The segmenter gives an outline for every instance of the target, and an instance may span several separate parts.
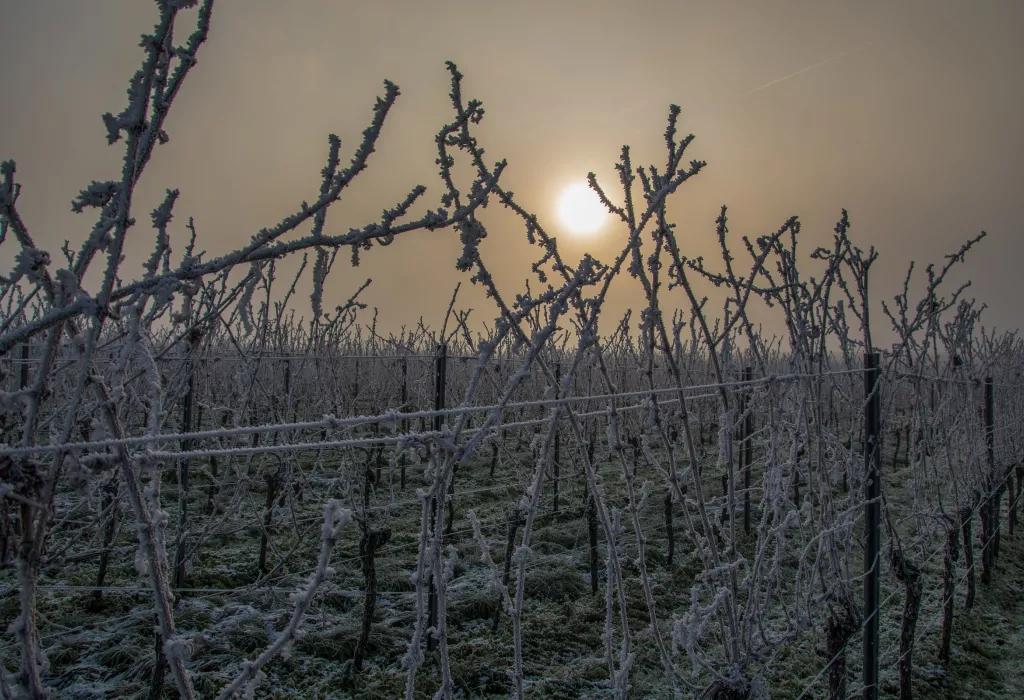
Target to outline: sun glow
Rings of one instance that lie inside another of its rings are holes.
[[[576,183],[565,188],[560,197],[557,210],[558,217],[564,227],[572,234],[578,236],[591,236],[599,232],[606,222],[608,213],[597,194],[585,183]]]

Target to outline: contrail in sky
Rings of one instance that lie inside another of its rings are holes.
[[[850,54],[855,53],[869,46],[865,44],[855,48],[841,53],[825,59],[806,67],[785,76],[778,78],[746,92],[738,96],[744,97],[766,89],[779,83],[797,76],[831,62],[845,57]]]
[[[787,75],[773,80],[736,96],[712,105],[716,111],[722,110],[737,106],[736,101],[812,70],[861,51],[870,46],[874,41],[869,42],[827,58]],[[627,105],[617,112],[613,113],[613,118],[620,118],[646,109],[657,101],[650,99],[645,99]],[[639,132],[642,127],[637,124],[634,129]]]

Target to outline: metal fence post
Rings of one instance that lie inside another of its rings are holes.
[[[751,523],[751,499],[750,495],[751,483],[751,472],[753,457],[753,448],[752,444],[753,424],[752,402],[753,394],[751,386],[748,384],[743,394],[742,405],[745,414],[742,427],[741,457],[742,461],[744,484],[744,529],[746,534],[750,535]],[[751,367],[745,367],[743,375],[744,381],[750,383],[753,378],[753,371]]]
[[[26,342],[22,344],[20,375],[20,389],[23,390],[27,388],[29,383],[30,344]]]
[[[435,392],[434,411],[439,412],[443,410],[445,406],[445,397],[447,354],[447,347],[445,343],[441,343],[438,349],[438,354],[435,365]],[[438,612],[438,605],[436,585],[433,575],[431,574],[428,595],[428,626],[436,629]],[[432,499],[430,511],[433,527],[440,527],[440,523],[436,523],[436,500]],[[433,425],[434,431],[440,431],[443,424],[443,416],[439,413],[434,417]],[[436,648],[437,641],[433,634],[427,634],[427,648],[430,652]]]
[[[558,424],[556,422],[554,438],[552,467],[554,491],[553,496],[553,510],[556,515],[559,511],[560,479],[560,470],[559,466],[560,456],[560,433]],[[561,362],[555,363],[555,377],[557,388],[556,396],[561,396]],[[556,414],[560,411],[557,405],[555,409]]]
[[[998,552],[999,544],[1000,500],[1001,491],[997,485],[1003,480],[997,479],[995,462],[994,395],[994,383],[992,377],[986,377],[984,381],[984,416],[988,474],[986,481],[986,492],[987,506],[985,510],[988,522],[986,537],[983,547],[985,569],[989,578]]]
[[[447,350],[446,344],[442,343],[439,347],[439,352],[435,366],[435,394],[434,411],[441,411],[445,408],[446,398],[445,394],[446,384]],[[434,431],[440,431],[443,424],[443,416],[439,414],[434,417]]]
[[[408,401],[408,365],[407,358],[403,357],[401,361],[401,372],[402,376],[401,391],[401,412],[409,412]],[[406,485],[406,457],[404,453],[400,456],[400,488],[404,490]],[[401,430],[403,434],[407,435],[410,429],[409,420],[404,418],[401,422]]]
[[[179,528],[174,565],[174,588],[181,588],[185,587],[186,561],[186,534],[188,526],[188,500],[190,487],[189,482],[189,457],[181,457],[179,461]],[[193,420],[196,378],[196,366],[191,357],[192,349],[190,345],[186,369],[188,376],[186,391],[182,405],[182,433],[193,433]],[[188,438],[181,440],[181,449],[186,452],[192,450],[192,441]]]
[[[878,686],[880,645],[879,641],[880,545],[880,466],[881,462],[880,421],[880,373],[878,353],[867,353],[864,358],[865,424],[864,458],[865,462],[865,547],[864,610],[865,620],[863,644],[863,662],[864,700],[876,700],[879,696]]]

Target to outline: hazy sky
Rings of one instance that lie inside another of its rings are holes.
[[[618,249],[624,232],[611,226],[597,239],[573,239],[561,232],[554,214],[558,190],[594,169],[611,190],[614,164],[623,142],[633,146],[635,164],[662,163],[664,121],[669,103],[682,105],[681,131],[696,134],[689,156],[709,161],[707,169],[677,193],[672,209],[687,255],[714,254],[714,220],[722,203],[729,205],[733,234],[762,235],[793,215],[802,217],[805,251],[828,241],[842,207],[849,209],[856,243],[882,252],[873,276],[876,302],[898,291],[907,263],[936,261],[983,228],[990,233],[958,279],[974,278],[973,295],[988,304],[987,326],[1024,327],[1022,306],[1024,106],[1024,3],[1019,0],[674,2],[662,1],[437,2],[217,0],[211,35],[167,123],[172,142],[157,151],[137,196],[129,257],[136,261],[153,247],[148,215],[167,187],[182,189],[173,226],[180,254],[188,215],[194,216],[204,249],[223,253],[317,197],[329,132],[343,137],[343,163],[356,145],[386,77],[403,90],[368,170],[328,218],[327,231],[339,232],[370,222],[418,183],[428,185],[427,201],[436,208],[440,189],[433,136],[450,117],[445,59],[455,60],[466,75],[465,94],[482,99],[488,114],[479,132],[490,159],[508,158],[504,183],[554,231],[570,259],[589,250],[605,261]],[[23,190],[19,205],[39,245],[56,253],[66,237],[76,250],[94,219],[70,213],[70,200],[89,181],[119,178],[122,146],[107,147],[100,114],[124,108],[127,83],[140,61],[139,34],[150,31],[157,15],[154,3],[141,0],[0,0],[0,159],[16,158]],[[412,235],[367,254],[360,269],[337,266],[328,295],[338,303],[368,277],[375,281],[363,300],[378,307],[387,327],[441,318],[455,281],[459,243],[453,230]],[[507,294],[521,289],[534,253],[510,216],[495,211],[484,218],[492,232],[482,249]],[[474,291],[462,303],[489,320],[493,309]],[[629,282],[620,286],[615,309],[639,302]]]

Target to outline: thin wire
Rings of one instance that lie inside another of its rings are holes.
[[[865,627],[872,618],[877,613],[900,592],[898,586],[886,599],[879,603],[875,611],[865,618],[857,631],[850,635],[836,654],[819,672],[810,682],[795,700],[799,700],[805,696],[831,666],[845,651],[851,640],[858,634],[864,631]],[[934,559],[937,554],[945,552],[945,543],[934,551],[931,555],[918,565],[922,570]],[[962,583],[978,564],[978,560],[976,558],[958,582]],[[970,519],[976,516],[985,503],[982,499],[971,512]],[[990,544],[999,531],[998,525],[994,533],[982,543],[982,548]],[[1021,496],[1019,493],[1014,503],[1019,503]],[[891,669],[892,665],[885,669]],[[883,655],[880,650],[879,656]],[[958,528],[958,538],[960,533]]]
[[[575,396],[484,406],[461,406],[457,408],[403,413],[392,410],[378,415],[353,417],[340,419],[331,417],[316,421],[236,427],[216,430],[131,437],[98,441],[43,445],[17,448],[11,447],[0,448],[0,455],[13,456],[28,456],[87,449],[101,449],[118,446],[139,446],[164,441],[201,440],[207,438],[219,438],[288,431],[335,429],[377,424],[394,424],[399,422],[476,413],[531,408],[546,408],[583,402],[659,396],[679,393],[679,387],[658,388],[587,396]],[[820,374],[796,373],[782,375],[775,375],[749,380],[742,380],[687,386],[683,391],[748,387],[817,377],[859,374],[864,370],[844,370]],[[178,457],[226,454],[222,452],[194,454],[181,452],[173,454]],[[343,447],[374,443],[359,442],[352,445],[348,444],[328,445]],[[249,451],[235,453],[241,455],[256,453]],[[311,449],[305,445],[301,449]]]
[[[983,378],[959,379],[950,377],[928,376],[915,374],[897,370],[885,370],[884,373],[909,379],[921,380],[939,383],[957,384],[974,387],[978,387],[982,386],[986,383],[985,379],[990,379],[991,377]],[[994,387],[1018,389],[1024,389],[1024,384],[1015,383],[997,382],[993,380],[991,383]]]

